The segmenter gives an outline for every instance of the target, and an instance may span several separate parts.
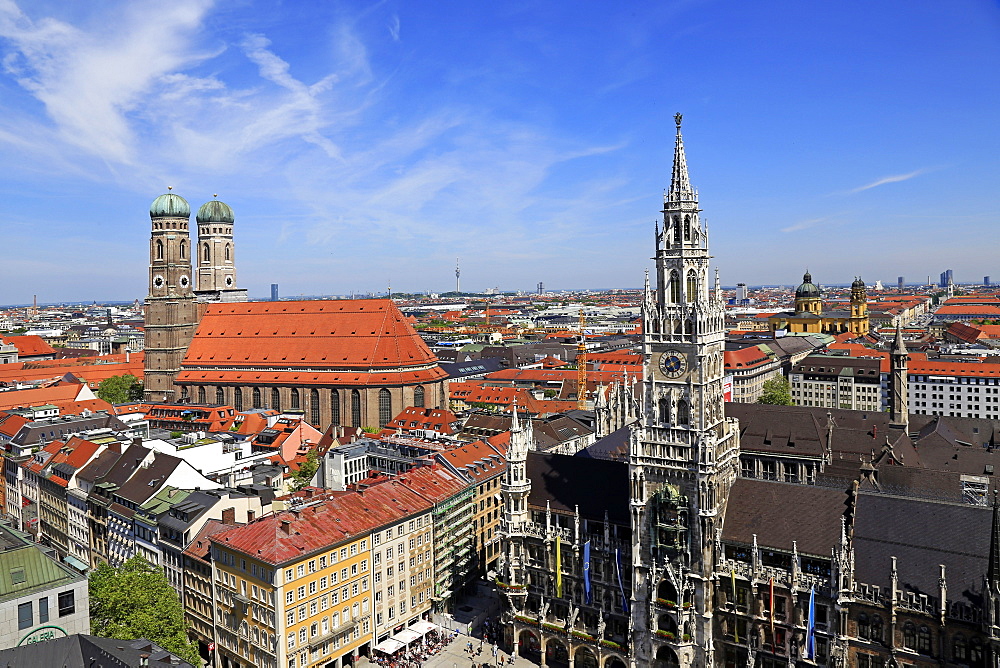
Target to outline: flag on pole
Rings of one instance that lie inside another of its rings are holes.
[[[588,604],[592,604],[592,598],[590,572],[590,556],[591,544],[589,540],[584,543],[583,552],[583,565],[584,587],[586,603]]]
[[[774,591],[774,581],[772,576],[769,581],[770,599],[770,626],[772,641],[772,648],[774,645],[774,625],[775,611],[774,604],[775,606]]]
[[[623,583],[621,565],[621,557],[620,550],[616,547],[615,554],[615,558],[617,570],[617,574],[618,582],[622,599],[622,610],[625,614],[629,612],[628,599],[625,593]]]
[[[561,561],[561,544],[560,537],[557,533],[555,546],[556,548],[556,596],[560,598],[562,597],[562,584]]]
[[[811,588],[809,603],[809,615],[807,627],[807,633],[806,646],[807,658],[811,659],[815,659],[815,587]]]
[[[734,614],[733,623],[734,642],[739,643],[739,639],[737,627],[737,592],[736,585],[735,570],[731,568],[732,597],[733,595],[733,610]]]

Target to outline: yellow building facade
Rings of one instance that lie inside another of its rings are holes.
[[[806,272],[801,283],[796,290],[794,310],[775,314],[768,319],[769,329],[772,334],[781,331],[788,333],[818,334],[822,333],[834,335],[849,332],[858,336],[863,336],[869,333],[870,328],[865,284],[859,277],[852,282],[849,309],[824,311],[821,291],[812,281],[811,273]]]
[[[338,668],[352,664],[364,645],[373,641],[372,613],[370,532],[353,535],[317,550],[309,550],[276,564],[254,558],[254,550],[245,548],[246,536],[228,536],[239,540],[231,547],[226,545],[226,534],[255,534],[258,527],[249,525],[221,534],[219,541],[213,537],[217,654],[214,665],[224,668],[315,668],[332,665]],[[291,522],[279,520],[279,527],[270,527],[270,531],[289,531],[288,536],[302,537],[291,530]],[[259,522],[267,527],[273,518],[264,518]]]

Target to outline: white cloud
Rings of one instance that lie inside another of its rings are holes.
[[[814,227],[830,220],[829,216],[803,220],[786,227],[780,229],[782,233],[790,233],[800,231]]]
[[[898,175],[894,175],[883,177],[863,186],[854,189],[849,192],[853,193],[860,192],[883,185],[905,181],[926,173],[929,169],[919,169],[909,173]]]

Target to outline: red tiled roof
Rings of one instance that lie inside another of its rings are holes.
[[[81,391],[86,391],[82,385],[73,383],[68,383],[49,387],[43,387],[0,392],[0,410],[6,410],[21,407],[32,407],[50,404],[57,402],[75,402]]]
[[[724,367],[731,369],[742,369],[759,367],[769,362],[773,359],[773,355],[759,345],[757,346],[750,346],[737,350],[726,350],[724,353]]]
[[[428,510],[432,507],[429,501],[397,480],[388,480],[383,483],[358,491],[352,491],[331,495],[301,509],[280,512],[263,517],[249,524],[212,535],[208,540],[222,547],[235,550],[271,564],[280,565],[332,547],[413,514]]]
[[[414,384],[444,379],[447,375],[436,364],[437,360],[391,300],[323,300],[292,302],[250,302],[209,306],[188,349],[178,381],[192,383],[206,383],[379,385]]]
[[[55,351],[43,338],[37,335],[21,335],[17,336],[5,336],[1,338],[5,343],[12,344],[17,348],[19,356],[25,356],[54,355]]]

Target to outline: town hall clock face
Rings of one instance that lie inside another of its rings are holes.
[[[660,360],[660,368],[664,375],[669,378],[679,378],[686,370],[687,364],[685,355],[675,350],[668,350],[661,355]]]

